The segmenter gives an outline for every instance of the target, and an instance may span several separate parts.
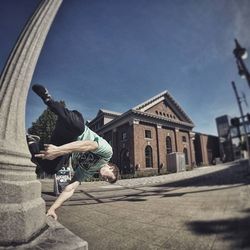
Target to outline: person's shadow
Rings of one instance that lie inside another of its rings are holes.
[[[210,235],[215,234],[220,240],[231,241],[232,249],[250,249],[250,208],[241,212],[246,213],[246,217],[237,217],[223,220],[201,221],[195,221],[187,223],[188,228],[200,236],[205,235]],[[215,243],[216,245],[216,240]]]

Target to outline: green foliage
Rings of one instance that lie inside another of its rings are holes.
[[[29,134],[37,135],[41,138],[40,142],[40,146],[43,146],[45,142],[46,143],[49,143],[53,130],[54,130],[57,119],[57,116],[51,111],[48,108],[43,111],[43,112],[38,118],[35,122],[33,122],[31,127],[27,129]],[[65,103],[63,101],[59,101],[64,105],[65,107]]]

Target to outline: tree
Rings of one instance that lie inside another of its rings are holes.
[[[41,138],[40,142],[40,146],[43,147],[43,145],[50,142],[50,140],[53,130],[54,130],[57,119],[57,116],[51,111],[48,108],[43,111],[43,112],[38,118],[35,122],[33,122],[31,127],[29,128],[28,129],[28,133],[31,134],[37,135]],[[64,105],[65,107],[65,103],[64,101],[59,101]]]

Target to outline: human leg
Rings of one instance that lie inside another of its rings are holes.
[[[85,128],[83,116],[79,112],[74,110],[72,111],[67,109],[63,103],[56,101],[54,101],[48,91],[44,86],[36,84],[37,85],[33,85],[32,90],[40,97],[53,113],[55,113],[58,117],[54,130],[51,135],[50,144],[53,144],[59,146],[76,140],[78,136],[82,134]],[[38,165],[42,167],[42,168],[46,173],[53,174],[55,173],[68,163],[69,155],[65,155],[57,158],[53,160],[47,160],[39,159],[34,157],[37,161]]]
[[[83,116],[82,117],[81,113],[75,110],[72,111],[67,109],[61,102],[54,101],[48,91],[44,86],[36,84],[37,85],[33,85],[32,90],[40,97],[53,113],[55,113],[58,117],[58,119],[56,125],[55,130],[52,135],[52,143],[56,143],[56,145],[61,145],[70,142],[74,141],[79,135],[83,133],[85,128]],[[61,138],[64,137],[64,139]]]
[[[37,165],[39,165],[38,161],[39,159],[35,157],[35,154],[37,154],[41,151],[40,150],[39,144],[40,138],[39,136],[27,134],[26,137],[27,142],[28,146],[30,152],[32,157],[31,156],[31,161]]]
[[[57,115],[58,117],[55,128],[52,134],[51,139],[51,143],[59,146],[76,140],[78,136],[82,134],[83,133],[85,128],[84,121],[84,120],[82,116],[79,112],[74,110],[72,111],[67,109],[62,103],[52,100],[47,104],[51,111]]]

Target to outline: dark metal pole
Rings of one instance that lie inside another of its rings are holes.
[[[248,165],[248,169],[250,172],[250,165],[249,148],[249,144],[247,131],[245,122],[244,117],[243,110],[241,104],[241,99],[238,94],[236,86],[234,81],[232,81],[232,86],[234,90],[235,94],[238,104],[240,112],[241,118],[242,118],[244,133],[244,135],[246,143],[247,151]]]
[[[246,78],[249,88],[250,88],[250,75],[244,62],[242,58],[240,57],[236,59],[238,60],[238,61],[242,70],[243,70],[243,73]]]

